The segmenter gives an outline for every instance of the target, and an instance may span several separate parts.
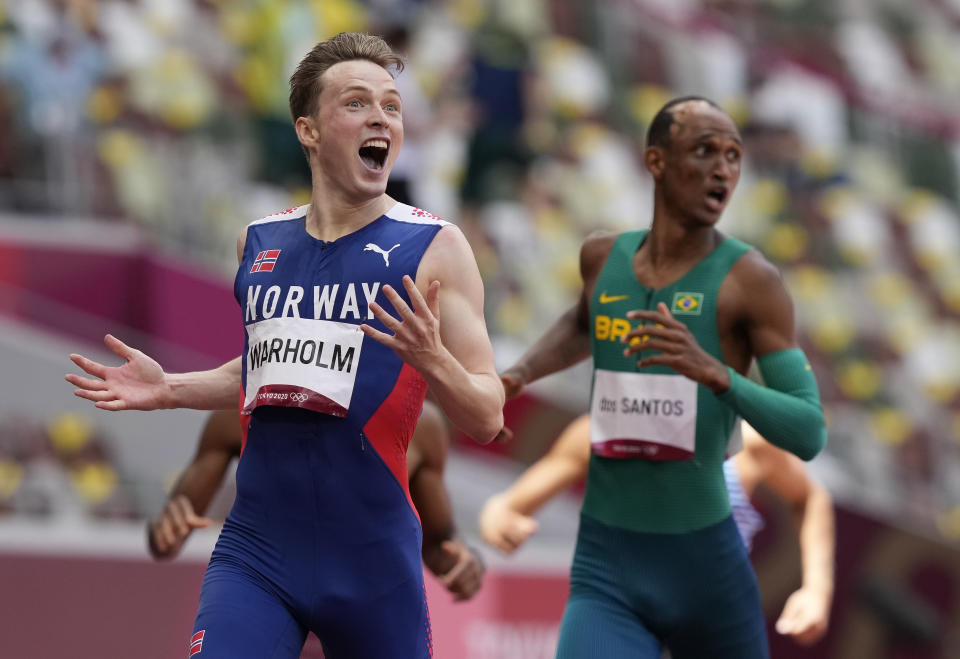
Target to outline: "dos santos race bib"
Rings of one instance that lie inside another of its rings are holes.
[[[590,431],[592,452],[603,457],[623,459],[638,459],[662,461],[688,460],[694,458],[696,428],[698,384],[681,375],[660,375],[597,369],[594,378]]]
[[[271,318],[247,325],[248,349],[246,356],[246,369],[244,413],[249,413],[261,405],[299,407],[340,417],[347,415],[355,383],[364,334],[357,324],[302,318]]]

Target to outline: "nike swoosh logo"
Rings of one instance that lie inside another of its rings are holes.
[[[604,304],[627,299],[629,297],[626,295],[621,295],[609,296],[603,291],[599,297],[599,303]]]

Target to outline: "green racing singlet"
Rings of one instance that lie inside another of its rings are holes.
[[[653,290],[640,283],[633,272],[633,258],[649,231],[624,231],[616,240],[597,279],[590,305],[590,326],[594,371],[591,400],[591,459],[582,513],[608,525],[639,532],[682,533],[715,524],[731,513],[722,467],[731,439],[739,428],[737,415],[707,388],[663,365],[638,369],[636,363],[650,352],[624,357],[621,339],[632,327],[625,314],[633,310],[654,310],[663,301],[676,319],[684,323],[705,351],[723,362],[717,326],[717,299],[722,282],[732,266],[751,246],[729,237],[679,279],[663,288]]]

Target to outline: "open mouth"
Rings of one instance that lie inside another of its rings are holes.
[[[722,187],[717,187],[708,191],[706,197],[709,205],[714,208],[718,209],[723,207],[728,197],[728,192],[726,188]]]
[[[385,139],[376,138],[367,140],[360,148],[358,153],[361,160],[368,168],[375,171],[379,171],[383,169],[389,150],[389,144]]]

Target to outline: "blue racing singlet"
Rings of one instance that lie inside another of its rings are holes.
[[[272,215],[250,224],[235,286],[246,333],[243,355],[243,409],[250,417],[247,439],[237,472],[237,497],[207,569],[195,633],[204,632],[204,654],[220,643],[216,656],[296,657],[308,629],[320,637],[327,657],[429,657],[430,635],[420,556],[422,530],[409,496],[405,454],[426,394],[426,384],[421,375],[380,342],[366,337],[359,328],[361,323],[389,332],[367,307],[372,300],[396,316],[382,288],[389,284],[412,307],[401,277],[415,277],[423,255],[445,222],[421,210],[399,203],[387,213],[354,232],[329,243],[315,239],[305,229],[307,206]],[[267,625],[274,635],[268,646],[262,646],[263,629],[251,637],[244,626],[229,622],[242,615],[246,626]]]

